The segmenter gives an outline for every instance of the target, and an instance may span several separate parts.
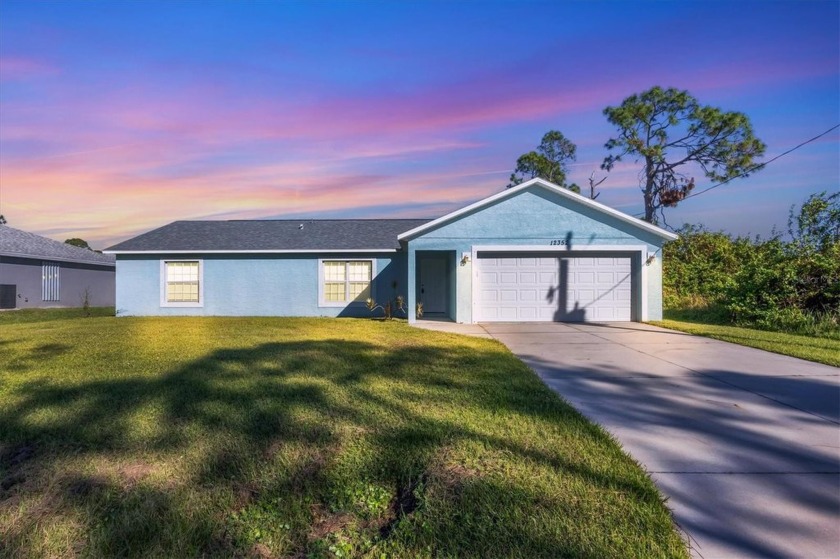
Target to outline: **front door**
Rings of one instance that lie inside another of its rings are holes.
[[[447,309],[446,298],[447,300],[446,286],[447,262],[445,258],[436,257],[420,258],[420,295],[419,299],[423,304],[423,314],[446,313]]]

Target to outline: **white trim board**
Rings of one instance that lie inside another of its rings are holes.
[[[76,258],[52,256],[42,256],[24,253],[17,253],[2,251],[0,255],[6,257],[41,261],[42,260],[58,261],[62,262],[75,263],[90,265],[94,265],[113,268],[115,266],[115,262],[105,262],[93,260],[87,260]]]
[[[636,218],[549,182],[539,178],[535,178],[521,184],[485,198],[399,235],[398,240],[407,240],[423,232],[453,220],[465,214],[491,204],[497,201],[515,194],[532,186],[539,186],[549,191],[606,214],[668,240],[678,239],[677,235],[642,220]]]
[[[291,250],[276,250],[272,249],[264,250],[202,250],[130,250],[104,251],[103,254],[140,254],[157,255],[180,254],[343,254],[366,253],[396,253],[399,249],[343,249]]]
[[[476,245],[472,246],[473,258],[478,251],[487,252],[550,252],[554,253],[575,252],[641,252],[646,258],[647,245],[635,244],[586,245],[583,244],[579,245]]]

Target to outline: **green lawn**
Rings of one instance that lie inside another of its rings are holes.
[[[82,318],[99,317],[113,317],[115,313],[115,307],[92,307],[87,310],[80,308],[65,308],[23,309],[0,311],[0,326],[33,322],[41,322],[59,320],[66,320]]]
[[[775,332],[735,326],[680,320],[664,319],[666,320],[650,322],[654,325],[751,347],[830,365],[840,366],[840,339]]]
[[[609,436],[555,396],[498,342],[412,329],[404,323],[346,319],[82,318],[22,322],[3,312],[0,325],[0,555],[15,557],[132,556],[157,557],[233,556],[276,557],[687,557],[686,549],[657,490],[642,470]]]

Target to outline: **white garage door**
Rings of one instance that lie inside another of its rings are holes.
[[[571,322],[594,321],[630,321],[632,305],[631,272],[631,256],[610,254],[590,257],[559,257],[542,254],[478,253],[478,286],[476,306],[477,321],[567,321]]]

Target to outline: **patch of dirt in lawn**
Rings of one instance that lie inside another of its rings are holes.
[[[117,469],[117,473],[120,479],[122,485],[126,488],[130,488],[150,475],[155,470],[152,466],[148,464],[140,462],[141,463],[136,463],[124,465]]]
[[[271,559],[275,556],[267,546],[260,543],[256,543],[249,551],[248,557],[255,559]]]
[[[30,462],[36,456],[36,449],[34,444],[28,443],[25,443],[4,448],[0,452],[0,502],[10,497],[13,489],[18,486],[22,485],[31,475],[35,465]]]
[[[307,539],[310,543],[320,539],[324,539],[330,535],[341,531],[357,522],[357,517],[352,514],[344,512],[332,512],[322,505],[312,505],[312,515],[313,521]]]
[[[107,478],[103,476],[80,476],[70,480],[67,486],[67,495],[74,498],[86,498],[107,489],[109,485]]]
[[[0,452],[0,464],[4,469],[17,466],[29,460],[35,456],[35,445],[31,443],[24,443],[5,448]]]
[[[420,503],[418,496],[418,489],[425,485],[428,475],[424,474],[415,480],[407,485],[397,488],[397,492],[394,498],[389,505],[388,511],[379,522],[378,530],[380,539],[386,539],[402,519],[413,513],[419,507]]]
[[[427,489],[433,491],[455,496],[459,496],[462,492],[464,486],[471,480],[482,476],[482,472],[463,463],[458,459],[454,450],[449,447],[440,451],[427,469]]]
[[[259,489],[254,484],[234,482],[233,489],[235,496],[234,509],[239,511],[259,497]]]

